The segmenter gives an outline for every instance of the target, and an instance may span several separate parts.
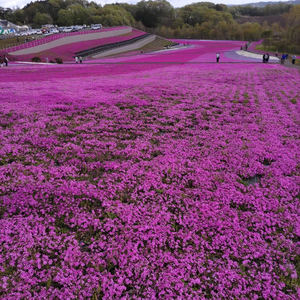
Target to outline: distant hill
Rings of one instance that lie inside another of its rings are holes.
[[[249,3],[241,5],[239,6],[245,6],[260,7],[264,7],[268,5],[285,4],[296,5],[300,4],[300,0],[296,0],[292,1],[277,1],[265,2]]]

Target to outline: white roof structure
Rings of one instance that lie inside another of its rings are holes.
[[[19,26],[12,23],[6,20],[0,20],[0,35],[6,34],[10,34],[20,30],[20,27],[25,27],[23,26]],[[26,25],[27,29],[25,30],[28,30],[28,25],[27,27]]]

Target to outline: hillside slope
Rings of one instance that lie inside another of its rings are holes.
[[[75,53],[93,47],[128,40],[145,34],[145,32],[125,26],[123,27],[115,27],[98,31],[96,32],[79,33],[67,36],[54,36],[52,39],[48,38],[42,39],[35,43],[24,44],[16,49],[6,49],[6,52],[12,60],[30,61],[34,57],[40,57],[44,61],[49,61],[59,57],[66,61],[72,60],[75,55]]]
[[[140,50],[152,51],[161,50],[173,43],[165,39],[161,38],[159,43],[152,43],[159,38],[154,35],[136,42],[135,39],[144,38],[145,32],[126,26],[123,27],[118,27],[108,28],[96,32],[92,32],[72,34],[67,36],[63,35],[58,35],[42,39],[38,41],[27,43],[17,47],[6,49],[6,52],[11,60],[22,61],[30,61],[35,57],[39,57],[42,62],[53,62],[57,58],[61,58],[64,62],[69,61],[73,61],[74,57],[80,55],[80,53],[96,48],[103,48],[103,46],[113,46],[107,48],[115,48],[107,51],[102,51],[101,54],[93,53],[93,55],[89,55],[90,58],[97,58],[125,53]],[[128,42],[126,47],[114,47],[115,44],[120,44]]]

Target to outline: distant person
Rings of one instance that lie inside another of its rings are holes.
[[[8,59],[4,54],[3,63],[5,63],[6,67],[8,67],[8,62],[9,60]]]
[[[220,58],[220,54],[218,53],[216,53],[216,62],[219,63]]]
[[[79,59],[76,55],[75,57],[75,63],[78,64],[79,60]]]
[[[242,47],[241,45],[240,50],[243,50],[243,46]]]
[[[292,64],[294,65],[296,61],[296,56],[294,54],[292,57]]]
[[[80,55],[79,60],[80,64],[82,64],[83,60],[83,59]]]
[[[0,63],[1,69],[4,65],[4,64],[3,61],[4,63],[2,56],[0,56]]]
[[[269,59],[269,54],[268,53],[264,53],[263,56],[263,63],[267,63]]]
[[[282,54],[281,59],[281,64],[284,64],[285,58],[285,54]]]
[[[276,51],[275,56],[278,57],[278,52],[277,53]]]
[[[262,57],[262,62],[265,63],[266,59],[266,54],[264,53]]]
[[[247,52],[248,48],[248,42],[245,46],[245,49]]]

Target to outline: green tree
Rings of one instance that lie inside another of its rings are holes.
[[[72,15],[72,22],[74,25],[79,24],[85,24],[89,17],[88,9],[79,4],[73,4],[67,8],[68,12]]]
[[[297,44],[300,49],[300,5],[295,5],[286,16],[287,24],[288,37],[291,42],[292,43]]]
[[[101,10],[100,8],[99,16],[102,18],[98,19],[101,21],[99,23],[103,24],[105,26],[129,25],[134,25],[135,21],[132,15],[122,7],[121,6],[111,5],[105,5]]]
[[[135,19],[142,22],[146,27],[154,28],[160,25],[169,25],[174,19],[175,12],[173,8],[170,3],[165,0],[157,0],[151,1],[142,1],[138,2],[135,14]]]
[[[66,9],[60,9],[58,13],[58,17],[57,21],[58,25],[63,26],[69,26],[73,24],[73,17],[72,12]]]
[[[49,14],[37,12],[35,16],[34,17],[33,21],[35,25],[39,25],[40,26],[46,24],[52,24],[53,22],[53,21],[50,15]]]
[[[57,22],[58,14],[59,10],[63,7],[63,1],[61,0],[49,0],[49,13],[51,16],[54,22]]]
[[[261,25],[257,23],[252,23],[248,22],[241,25],[242,31],[243,29],[244,40],[252,41],[259,40],[261,36]]]

